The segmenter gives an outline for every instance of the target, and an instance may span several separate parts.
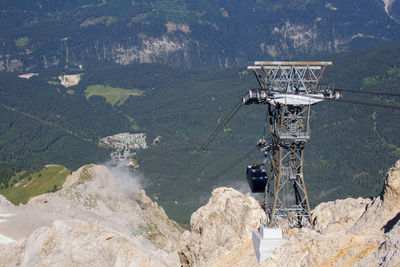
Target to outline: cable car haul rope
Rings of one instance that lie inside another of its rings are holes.
[[[207,138],[199,147],[199,148],[195,150],[195,156],[189,161],[189,165],[195,162],[200,156],[202,151],[208,147],[214,140],[217,136],[224,128],[232,118],[233,118],[243,105],[242,100],[242,96],[239,100],[227,115],[223,119],[214,130]],[[400,110],[400,106],[388,105],[373,103],[364,102],[351,100],[339,99],[327,99],[335,102],[362,105],[371,106],[390,109]],[[353,90],[339,89],[333,89],[335,91],[366,94],[387,96],[400,97],[400,94],[396,94],[375,92],[369,92]],[[311,97],[318,99],[324,99],[321,97]],[[217,177],[221,175],[217,175],[213,177]],[[264,137],[265,135],[265,128],[264,129]],[[268,112],[267,115],[268,118]]]
[[[228,123],[237,113],[243,105],[242,96],[234,106],[226,115],[214,130],[200,146],[195,151],[195,156],[189,161],[188,165],[189,167],[201,156],[201,152],[207,148],[215,139]],[[373,103],[364,102],[351,100],[339,99],[327,99],[333,102],[337,102],[351,104],[370,106],[389,109],[400,110],[400,106],[388,105]],[[233,162],[223,171],[214,176],[213,175],[213,179],[219,177],[223,175],[227,172],[233,167],[254,153],[258,149],[251,149],[252,153],[248,152]],[[333,89],[335,91],[366,94],[387,96],[400,97],[400,94],[385,93],[377,92],[370,92],[353,90],[339,89]],[[266,131],[267,127],[264,127],[264,134],[263,138],[265,138]],[[311,97],[318,99],[324,99],[321,97]],[[268,118],[268,112],[267,115]]]
[[[239,100],[231,110],[223,119],[222,121],[215,129],[195,152],[195,153],[194,157],[190,160],[187,166],[190,167],[200,156],[202,151],[208,147],[208,146],[224,128],[227,123],[233,118],[243,105],[242,103],[242,99],[240,98]]]

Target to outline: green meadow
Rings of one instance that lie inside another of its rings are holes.
[[[53,192],[61,188],[66,179],[69,174],[69,170],[63,166],[59,165],[49,165],[39,171],[30,173],[31,172],[23,171],[16,174],[11,178],[6,188],[0,189],[0,193],[4,196],[11,202],[15,205],[23,204],[27,203],[29,199],[38,195],[49,192]]]
[[[91,96],[95,96],[95,95],[103,97],[113,106],[117,104],[119,106],[124,104],[127,99],[131,96],[139,96],[143,95],[143,91],[136,89],[131,89],[131,90],[115,87],[100,85],[89,85],[85,91],[86,97],[88,100]]]

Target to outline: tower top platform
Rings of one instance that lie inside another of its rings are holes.
[[[253,66],[248,66],[247,69],[253,71],[256,77],[261,89],[266,91],[269,93],[294,94],[298,95],[301,94],[316,94],[320,93],[325,94],[330,94],[332,90],[327,90],[328,88],[322,88],[318,86],[321,78],[327,66],[332,65],[332,61],[255,61]]]

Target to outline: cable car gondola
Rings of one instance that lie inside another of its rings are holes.
[[[247,174],[246,172],[248,182],[252,193],[264,193],[266,185],[268,181],[268,177],[266,172],[264,168],[261,167],[261,165],[252,165],[247,167]]]

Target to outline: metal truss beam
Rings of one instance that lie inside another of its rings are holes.
[[[317,62],[296,62],[274,61],[256,61],[254,66],[248,66],[248,69],[253,71],[255,73],[261,88],[271,92],[290,93],[307,93],[309,94],[317,92],[322,90],[318,90],[318,84],[327,66],[332,64],[332,62],[321,61]]]

